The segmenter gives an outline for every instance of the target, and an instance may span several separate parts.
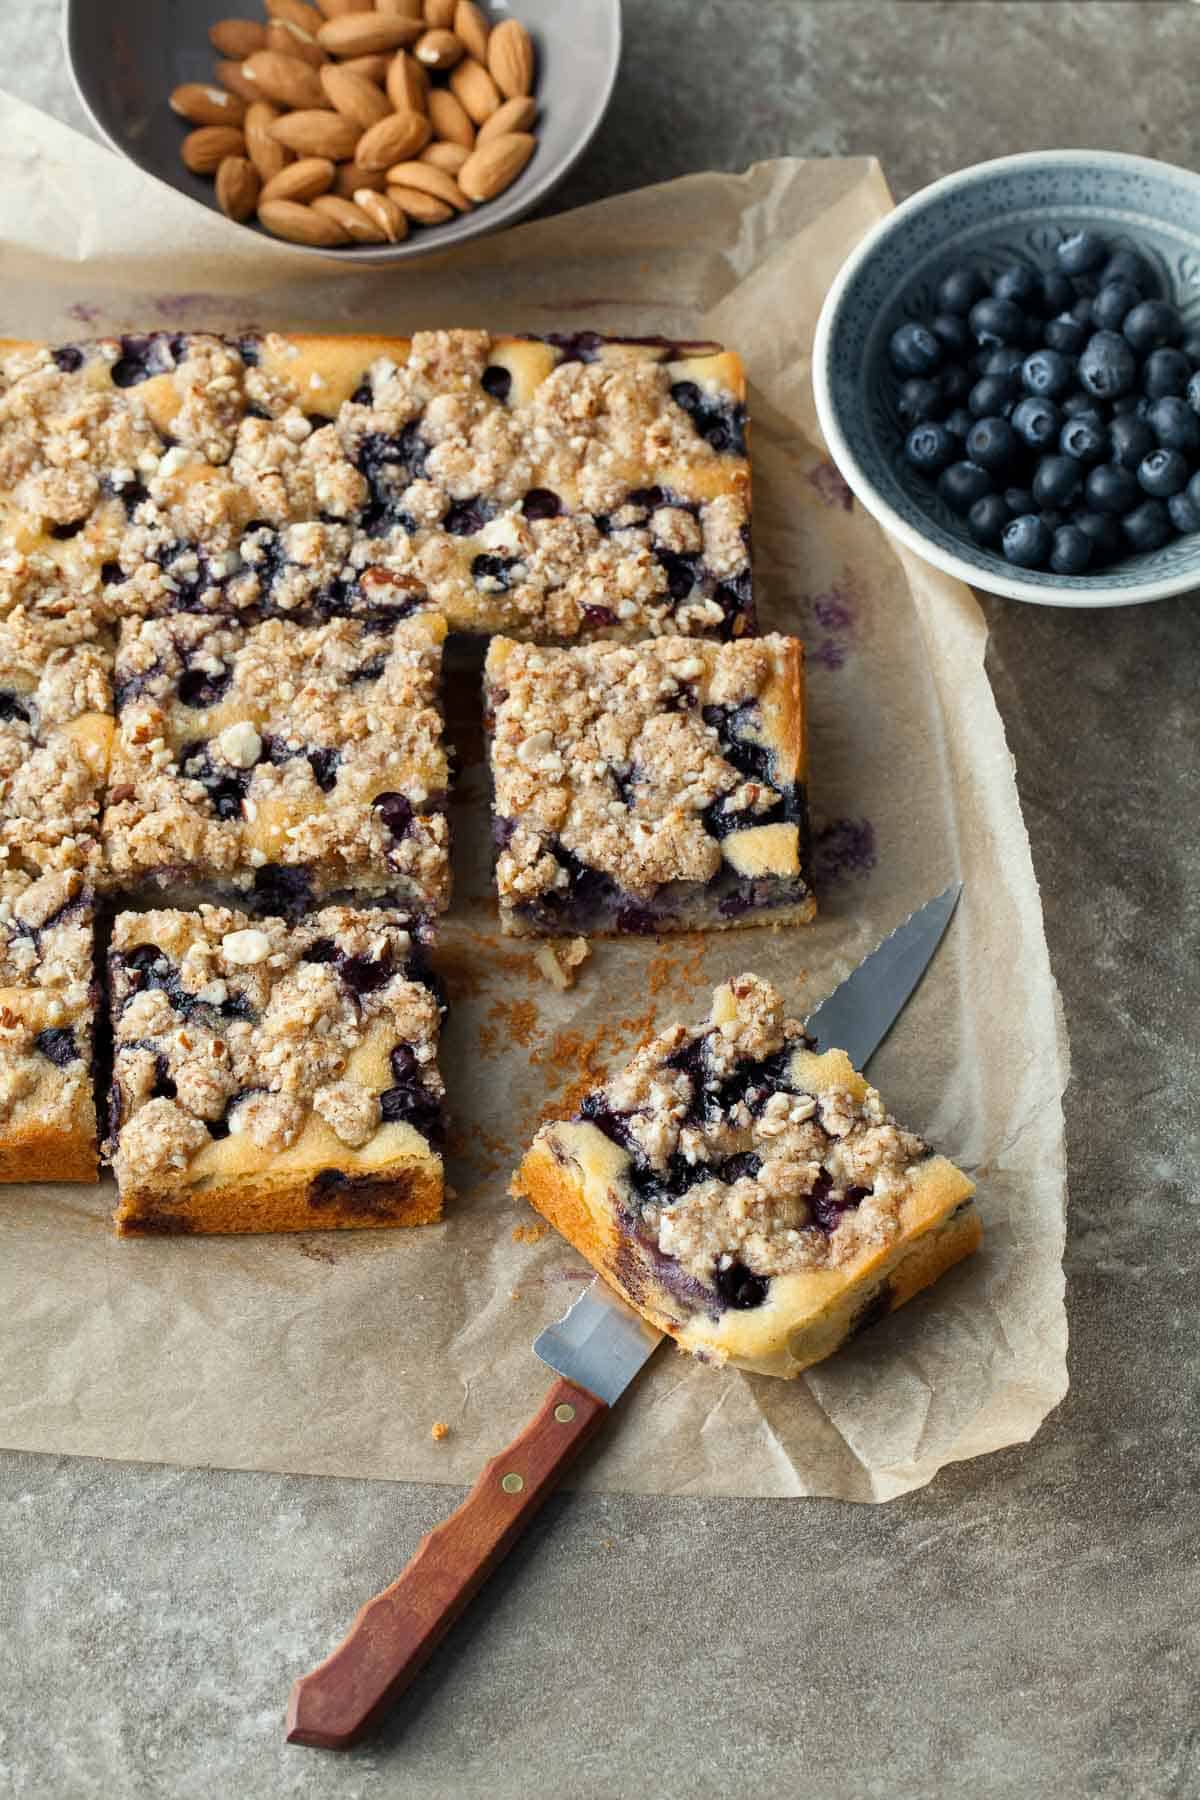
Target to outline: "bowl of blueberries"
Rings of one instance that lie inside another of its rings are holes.
[[[850,257],[832,286],[817,326],[813,368],[818,415],[831,454],[855,495],[888,531],[933,564],[989,592],[1043,604],[1086,607],[1134,604],[1200,588],[1200,175],[1147,159],[1116,153],[1061,151],[1012,156],[967,168],[920,191],[881,222]]]

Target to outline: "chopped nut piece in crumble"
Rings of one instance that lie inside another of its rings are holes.
[[[538,967],[554,987],[561,991],[566,991],[574,985],[578,971],[590,954],[590,946],[585,938],[577,937],[566,942],[549,940],[540,943],[535,947],[534,959]]]

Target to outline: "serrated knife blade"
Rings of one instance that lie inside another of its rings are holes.
[[[808,1016],[805,1027],[821,1052],[837,1047],[845,1051],[856,1068],[862,1070],[900,1015],[927,968],[949,924],[962,892],[962,883],[954,883],[914,912],[872,951]]]

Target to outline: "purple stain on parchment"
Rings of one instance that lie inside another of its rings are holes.
[[[841,884],[867,875],[876,867],[877,855],[875,831],[869,819],[846,819],[831,820],[814,833],[813,852],[814,885],[819,889],[824,886]]]
[[[87,325],[93,325],[102,315],[102,308],[96,304],[80,301],[69,306],[66,310],[68,316],[80,323]]]
[[[839,507],[848,513],[853,508],[854,498],[851,490],[833,463],[826,459],[809,472],[807,478],[823,503],[830,507]]]
[[[851,596],[845,589],[833,588],[828,592],[810,597],[806,603],[812,624],[806,634],[807,655],[810,662],[831,671],[843,668],[853,648],[858,632],[858,616]]]
[[[151,303],[151,307],[159,316],[172,321],[182,321],[199,308],[213,309],[221,304],[218,297],[208,293],[199,292],[189,293],[159,294]]]

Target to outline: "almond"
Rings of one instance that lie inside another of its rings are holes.
[[[389,190],[398,187],[418,190],[461,212],[470,210],[469,203],[456,180],[444,170],[418,161],[406,161],[390,167],[387,172]]]
[[[352,158],[362,135],[361,129],[350,120],[335,112],[324,110],[298,110],[283,115],[270,126],[270,134],[278,142],[303,157],[322,157],[334,161]]]
[[[317,0],[318,7],[325,18],[330,19],[362,10],[362,0]]]
[[[388,194],[409,218],[419,223],[431,225],[446,222],[454,217],[454,209],[423,191],[405,186],[389,187]]]
[[[390,196],[362,188],[354,196],[355,204],[376,223],[384,233],[387,241],[394,243],[401,241],[408,234],[408,224],[406,215],[396,200]]]
[[[487,49],[487,66],[502,94],[509,99],[528,94],[532,91],[534,72],[534,51],[529,32],[515,19],[507,19],[496,26],[490,34]]]
[[[216,178],[216,198],[222,210],[230,219],[240,222],[250,217],[256,209],[260,191],[260,177],[253,163],[245,156],[227,156],[219,166]]]
[[[425,0],[423,11],[425,20],[429,26],[437,28],[448,28],[452,27],[458,0]]]
[[[353,199],[361,189],[372,189],[380,192],[387,186],[383,171],[367,171],[355,162],[346,161],[337,165],[333,187],[334,194]]]
[[[313,247],[336,247],[349,242],[347,233],[336,221],[314,211],[312,207],[285,200],[270,200],[260,203],[257,216],[265,229],[274,235],[292,242]]]
[[[482,62],[486,62],[487,48],[490,31],[488,20],[478,5],[474,4],[474,0],[457,0],[452,27],[455,34],[464,44],[469,55]]]
[[[372,11],[364,11],[344,15],[326,22],[318,34],[318,41],[331,55],[350,57],[394,50],[416,41],[424,30],[423,22],[415,17],[388,16]]]
[[[415,157],[429,141],[432,134],[430,122],[423,113],[406,112],[391,114],[363,134],[355,153],[355,160],[367,170],[386,169]]]
[[[428,98],[428,110],[435,137],[445,141],[460,144],[469,150],[475,146],[475,132],[471,119],[455,96],[445,89],[431,89]]]
[[[310,157],[291,163],[268,181],[263,188],[259,200],[260,209],[264,202],[282,201],[302,203],[310,201],[330,189],[334,176],[334,165],[329,159]]]
[[[389,66],[386,81],[387,94],[396,111],[425,111],[430,87],[429,79],[425,71],[406,50],[396,52]]]
[[[271,136],[269,127],[279,116],[279,110],[268,101],[256,101],[247,108],[244,127],[248,154],[263,182],[270,182],[291,160],[291,154]]]
[[[462,61],[452,72],[449,79],[450,90],[476,125],[482,124],[498,110],[502,102],[498,88],[487,70],[480,62],[469,56]]]
[[[263,97],[261,89],[244,75],[244,63],[222,60],[215,65],[215,77],[222,87],[241,98],[248,104]]]
[[[321,72],[321,79],[327,98],[337,112],[361,131],[365,131],[382,119],[390,117],[392,112],[388,99],[379,87],[372,82],[348,73],[340,66],[328,63]]]
[[[256,89],[256,97],[268,99],[288,108],[324,108],[327,104],[324,91],[317,73],[298,57],[269,50],[253,53],[243,65],[243,73]]]
[[[373,219],[350,199],[326,193],[312,202],[312,209],[333,220],[340,225],[352,242],[369,243],[379,243],[387,241],[387,235]]]
[[[247,105],[241,98],[221,88],[199,83],[188,83],[175,88],[169,97],[169,105],[176,114],[194,125],[242,125]]]
[[[439,70],[449,69],[460,61],[465,52],[465,47],[452,31],[442,29],[426,30],[416,43],[414,53],[417,60],[428,68]]]
[[[258,21],[235,19],[220,20],[209,29],[209,42],[221,57],[241,62],[256,51],[266,47],[266,27]]]
[[[226,156],[242,156],[245,151],[245,140],[242,130],[227,126],[205,126],[191,132],[184,139],[181,148],[181,156],[187,168],[195,174],[214,174]]]
[[[422,151],[419,160],[440,169],[455,177],[471,153],[468,149],[461,145],[440,141],[430,145]]]
[[[420,17],[421,13],[420,0],[376,0],[375,10],[384,16],[411,19]],[[423,28],[426,22],[422,17],[421,21]]]
[[[328,60],[313,36],[287,20],[276,20],[269,24],[267,30],[267,47],[270,51],[295,56],[312,67],[319,68]]]
[[[270,19],[290,23],[314,39],[324,22],[324,16],[314,5],[306,4],[304,0],[264,0],[265,9]]]
[[[347,73],[357,76],[375,83],[382,90],[386,80],[391,60],[384,52],[371,55],[342,60],[337,66]]]
[[[477,144],[481,146],[502,134],[526,132],[532,127],[537,115],[536,103],[526,95],[507,100],[480,128],[477,137]]]
[[[493,198],[507,188],[525,167],[537,143],[531,134],[509,132],[496,137],[477,149],[460,171],[458,180],[463,193],[471,202],[484,202]]]

